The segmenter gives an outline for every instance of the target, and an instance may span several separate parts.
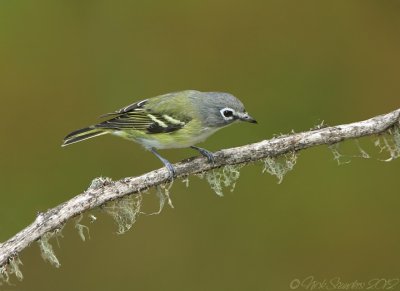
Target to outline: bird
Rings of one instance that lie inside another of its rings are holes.
[[[198,151],[202,155],[211,163],[215,162],[213,153],[195,145],[203,141],[220,129],[239,121],[258,123],[255,119],[248,114],[242,102],[232,94],[221,92],[202,92],[194,90],[187,90],[166,94],[142,100],[129,105],[114,112],[105,114],[99,117],[106,119],[101,122],[72,132],[65,137],[62,143],[62,147],[102,135],[109,134],[121,137],[138,143],[151,152],[162,162],[167,169],[171,180],[176,176],[176,171],[170,162],[159,154],[157,150],[177,148],[191,148]]]

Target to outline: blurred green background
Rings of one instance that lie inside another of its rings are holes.
[[[4,241],[33,221],[37,212],[53,207],[86,189],[93,178],[101,175],[117,179],[140,174],[162,166],[156,158],[135,144],[109,136],[101,137],[65,148],[60,147],[62,139],[70,131],[97,121],[98,116],[141,99],[177,90],[227,91],[241,98],[249,112],[257,118],[259,125],[239,124],[219,132],[202,145],[211,150],[240,145],[269,138],[275,134],[306,130],[323,121],[332,125],[360,120],[399,108],[400,26],[400,1],[252,1],[205,0],[201,1],[4,1],[0,3],[0,29],[1,163],[0,241]],[[275,178],[261,172],[262,164],[244,167],[234,193],[227,191],[224,198],[217,197],[204,180],[191,176],[189,189],[177,181],[171,191],[175,209],[167,208],[158,216],[140,216],[133,229],[124,235],[117,235],[115,225],[111,218],[97,211],[98,220],[90,226],[91,239],[83,243],[71,223],[65,227],[63,239],[53,243],[62,268],[57,269],[42,260],[37,246],[33,245],[22,253],[24,280],[14,287],[2,286],[6,290],[207,290],[289,290],[290,281],[312,275],[320,281],[338,276],[345,282],[398,277],[400,202],[398,178],[400,160],[385,164],[375,159],[352,159],[350,164],[338,166],[326,146],[303,151],[294,170],[278,185]],[[163,155],[173,162],[197,154],[187,149],[163,151]],[[150,212],[158,209],[155,194],[146,196],[144,209]],[[349,142],[342,150],[350,154],[355,143]],[[373,138],[363,140],[365,148],[372,149]]]

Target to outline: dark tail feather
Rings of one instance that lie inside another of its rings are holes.
[[[86,128],[80,129],[73,132],[66,136],[64,139],[62,146],[65,146],[91,138],[109,133],[109,132],[102,129],[97,128],[93,127],[88,127]]]

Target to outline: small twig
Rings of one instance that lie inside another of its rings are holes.
[[[207,171],[228,165],[233,165],[247,163],[264,159],[268,157],[275,157],[290,152],[294,152],[320,145],[331,145],[344,140],[358,138],[364,136],[380,134],[395,125],[399,125],[400,108],[387,114],[378,116],[364,121],[343,125],[321,128],[299,133],[295,133],[239,147],[222,150],[215,153],[215,164],[208,163],[206,158],[200,157],[183,161],[174,165],[178,178]],[[0,245],[0,267],[8,263],[9,259],[19,253],[33,242],[39,239],[46,233],[59,227],[72,218],[86,211],[100,206],[108,202],[131,194],[138,193],[152,187],[168,182],[169,174],[165,167],[137,177],[128,177],[115,182],[106,180],[104,183],[93,185],[86,191],[63,203],[43,213],[39,213],[34,222],[18,233],[13,237]]]

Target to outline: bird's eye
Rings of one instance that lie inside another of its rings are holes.
[[[234,115],[234,111],[232,109],[228,108],[225,108],[221,110],[220,111],[221,114],[225,120],[232,120]]]
[[[224,117],[232,117],[233,116],[233,112],[230,110],[224,110],[223,113]]]

